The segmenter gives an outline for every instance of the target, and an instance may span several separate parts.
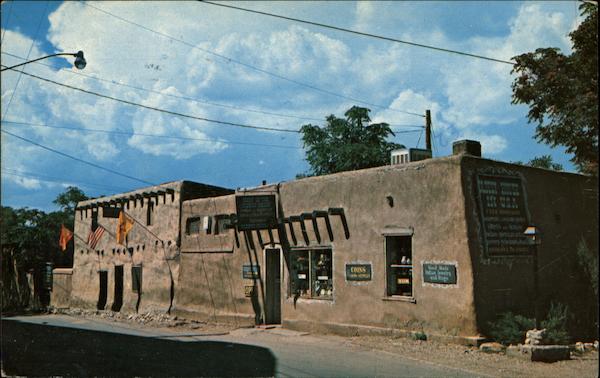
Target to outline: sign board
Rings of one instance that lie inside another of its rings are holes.
[[[457,279],[456,266],[451,264],[443,264],[423,263],[423,278],[424,282],[428,283],[443,284],[457,284]]]
[[[258,265],[243,265],[243,278],[246,279],[252,279],[259,278],[260,274],[260,270]]]
[[[486,256],[525,255],[529,254],[529,246],[528,241],[523,232],[529,224],[529,218],[525,193],[520,177],[516,176],[490,175],[480,174],[477,177],[477,189],[484,250]]]
[[[372,278],[372,268],[371,264],[346,264],[346,281],[370,281]]]
[[[44,287],[48,290],[52,291],[53,283],[53,264],[51,263],[46,263],[44,273]]]
[[[239,231],[256,230],[277,228],[277,216],[275,195],[238,195],[236,199],[237,225]]]

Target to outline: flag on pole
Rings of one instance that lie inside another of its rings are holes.
[[[96,229],[97,230],[90,230],[90,232],[88,238],[88,244],[91,249],[95,249],[105,230],[102,226],[98,225]]]
[[[61,248],[62,251],[66,251],[68,242],[72,239],[73,235],[74,234],[63,225],[61,223],[61,228],[59,240],[59,244]]]
[[[125,239],[128,233],[133,226],[134,220],[123,211],[121,211],[119,215],[118,223],[117,227],[116,234],[117,243],[125,245]]]

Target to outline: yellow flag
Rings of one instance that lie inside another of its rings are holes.
[[[131,229],[134,223],[133,219],[127,215],[124,211],[120,211],[116,233],[117,243],[125,245],[125,239],[128,233]]]

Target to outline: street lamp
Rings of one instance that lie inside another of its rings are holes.
[[[86,66],[86,62],[83,51],[79,51],[76,53],[59,53],[53,54],[25,62],[9,67],[2,68],[0,71],[4,71],[28,64],[34,62],[52,57],[59,56],[71,56],[75,57],[74,64],[76,68],[81,70]]]
[[[539,313],[538,298],[539,294],[538,271],[538,247],[541,243],[541,233],[540,229],[532,225],[527,227],[523,233],[528,239],[530,245],[533,246],[533,262],[534,284],[534,304],[535,324],[535,328],[539,330]]]

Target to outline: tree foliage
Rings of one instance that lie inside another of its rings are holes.
[[[565,55],[557,48],[539,48],[532,52],[526,53],[513,58],[516,62],[511,72],[518,74],[512,85],[513,95],[512,104],[525,104],[529,106],[528,119],[530,123],[536,123],[536,139],[552,146],[565,146],[568,153],[574,154],[572,161],[582,173],[598,175],[598,59],[597,4],[584,3],[580,6],[580,10],[586,18],[576,30],[569,34],[573,45],[571,55]]]
[[[520,161],[512,162],[515,164],[525,165],[538,168],[542,168],[552,170],[559,171],[563,171],[563,167],[560,163],[555,163],[551,155],[543,155],[538,157],[535,157],[528,162],[524,163]]]
[[[385,165],[389,162],[391,150],[405,147],[396,143],[386,141],[387,136],[394,135],[387,123],[380,123],[370,124],[369,109],[355,106],[345,112],[345,118],[338,118],[330,114],[326,119],[326,124],[323,128],[310,124],[302,126],[301,130],[306,151],[306,158],[311,167],[311,174],[320,175]]]
[[[4,255],[5,247],[10,247],[11,250],[16,251],[15,256],[18,266],[24,269],[31,269],[47,261],[52,261],[59,266],[69,265],[72,261],[72,240],[67,252],[60,251],[58,244],[61,224],[73,231],[74,221],[74,209],[77,202],[87,199],[83,191],[75,187],[68,187],[66,191],[58,195],[54,202],[61,210],[48,213],[35,209],[24,208],[16,209],[2,206],[1,240]]]

